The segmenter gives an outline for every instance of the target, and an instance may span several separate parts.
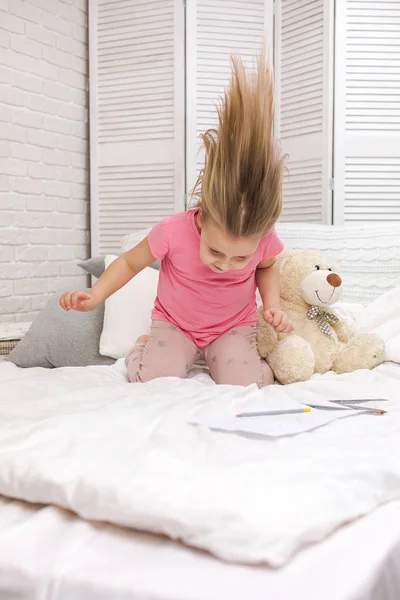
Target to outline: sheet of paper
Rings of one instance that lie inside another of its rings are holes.
[[[18,340],[22,338],[26,333],[32,324],[27,322],[25,323],[8,323],[0,324],[0,341]]]
[[[234,432],[240,432],[271,437],[280,437],[298,434],[326,425],[338,419],[357,415],[366,414],[358,410],[323,410],[311,409],[311,412],[299,414],[291,414],[268,416],[239,418],[233,413],[224,413],[204,414],[190,422],[194,425],[203,425],[215,430]],[[245,412],[301,408],[306,407],[295,402],[284,402],[284,407],[280,401],[272,401],[265,403],[258,403],[246,406]],[[368,418],[379,418],[372,415]]]

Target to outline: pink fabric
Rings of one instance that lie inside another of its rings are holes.
[[[259,263],[280,253],[284,247],[274,228],[262,239],[251,261],[245,268],[225,273],[215,273],[200,260],[200,236],[195,223],[195,209],[164,219],[152,229],[148,237],[150,248],[154,257],[162,261],[157,296],[152,316],[153,320],[167,321],[177,326],[199,347],[204,347],[229,330],[237,326],[254,325],[256,321],[256,285],[255,272]]]
[[[256,325],[250,326],[238,327],[224,334],[201,350],[177,327],[165,321],[153,321],[150,337],[147,342],[138,342],[126,357],[126,364],[128,372],[128,378],[130,382],[147,382],[160,377],[177,377],[184,378],[196,360],[201,358],[205,360],[215,383],[246,386],[256,383],[260,388],[272,384],[274,379],[271,369],[265,361],[259,357],[257,350],[256,333]]]

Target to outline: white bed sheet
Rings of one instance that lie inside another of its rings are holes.
[[[336,533],[319,545],[304,550],[285,568],[277,570],[260,567],[241,566],[224,563],[210,555],[185,547],[166,538],[120,529],[111,525],[87,523],[73,514],[54,507],[39,507],[0,497],[0,600],[226,600],[376,600],[397,600],[400,596],[400,502],[391,503]]]
[[[398,401],[400,365],[383,364],[373,372],[359,372],[344,376],[326,375],[298,385],[265,389],[218,387],[208,378],[157,380],[145,385],[127,383],[125,366],[119,363],[113,367],[88,367],[84,369],[61,369],[51,372],[38,369],[23,371],[10,364],[0,365],[0,386],[4,393],[0,405],[0,494],[21,500],[61,506],[85,518],[165,535],[210,552],[223,559],[240,563],[282,566],[299,550],[328,536],[338,527],[368,513],[387,502],[400,499],[400,405]],[[306,434],[283,438],[276,442],[216,432],[187,425],[196,413],[225,410],[241,411],[255,395],[268,399],[289,397],[297,402],[326,399],[332,395],[336,398],[361,397],[387,397],[388,415],[383,417],[358,416],[340,420]]]
[[[240,599],[306,600],[398,600],[400,593],[400,501],[394,502],[341,529],[317,545],[303,549],[286,567],[276,570],[266,568],[226,564],[209,555],[183,546],[168,539],[120,529],[113,525],[87,523],[73,514],[54,507],[38,507],[0,498],[0,599],[93,600],[145,599],[158,600],[187,600]],[[400,363],[400,321],[394,304],[389,305],[396,319],[389,324],[387,303],[376,315],[375,325],[386,339],[388,359]],[[399,369],[399,365],[384,365],[371,377],[377,382],[381,381],[383,392],[387,382]],[[45,380],[55,378],[70,388],[72,370],[46,373]],[[31,372],[19,373],[26,382],[26,400],[39,392],[38,381],[29,382]],[[359,384],[353,387],[350,375],[345,382],[346,394],[359,391]],[[24,407],[23,403],[11,403],[7,394],[7,406],[17,412]],[[307,383],[307,390],[313,394],[320,381]],[[119,378],[118,368],[107,371],[113,377]],[[90,368],[84,375],[90,378]]]

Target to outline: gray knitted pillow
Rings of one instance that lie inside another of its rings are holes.
[[[105,256],[97,256],[78,263],[78,266],[85,270],[88,274],[93,276],[99,278],[105,269]],[[160,270],[160,262],[161,261],[157,260],[150,266],[155,269]]]
[[[109,365],[115,363],[114,359],[99,355],[99,347],[100,337],[103,327],[104,303],[92,312],[79,312],[75,311],[65,312],[59,305],[59,293],[51,298],[46,306],[34,322],[25,336],[8,356],[8,360],[20,367],[54,367],[100,365]]]
[[[89,274],[97,278],[101,276],[105,269],[105,256],[98,256],[96,257],[90,258],[86,260],[79,262],[78,265],[80,267]]]

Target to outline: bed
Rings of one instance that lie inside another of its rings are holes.
[[[100,522],[114,518],[110,513],[105,514],[95,499],[99,520],[91,513],[85,513],[91,492],[76,505],[82,473],[68,471],[67,465],[76,451],[76,445],[70,437],[67,443],[68,452],[55,448],[54,440],[63,433],[49,411],[49,397],[43,397],[44,412],[41,418],[30,422],[31,414],[26,415],[26,429],[15,430],[11,436],[11,419],[7,419],[9,432],[6,452],[3,433],[1,445],[0,489],[12,497],[29,499],[30,504],[2,496],[0,503],[0,597],[33,600],[50,597],[55,600],[143,599],[175,599],[263,598],[285,599],[380,600],[398,598],[400,586],[400,501],[385,502],[374,509],[357,506],[360,516],[364,510],[369,513],[360,519],[353,514],[350,525],[345,523],[329,532],[311,530],[312,538],[321,540],[318,544],[302,542],[280,568],[241,564],[241,560],[231,563],[194,548],[188,548],[187,543],[198,544],[189,531],[185,544],[164,537]],[[75,376],[87,378],[89,374],[101,381],[104,376],[119,379],[123,377],[123,365],[118,363],[114,367],[80,368],[74,374],[75,368],[47,371],[43,369],[22,370],[10,365],[25,382],[25,391],[31,388],[35,410],[41,410],[36,400],[46,379],[51,379],[51,390],[70,387]],[[368,418],[359,416],[357,423],[350,418],[305,435],[313,438],[319,430],[320,440],[332,442],[338,434],[342,442],[351,430],[357,431]],[[1,419],[4,427],[5,405],[14,402],[10,414],[16,416],[24,405],[14,393],[16,388],[5,383],[5,365],[0,364],[1,390],[9,389],[8,401],[2,394]],[[40,465],[38,437],[55,452],[50,463]],[[380,367],[383,377],[400,377],[400,365],[387,364]],[[59,394],[58,399],[67,420],[73,411],[65,410],[65,397]],[[71,506],[74,512],[54,506],[37,504],[41,501]],[[40,432],[41,426],[52,419],[55,430],[53,438],[47,426]],[[64,492],[59,496],[59,480],[60,463],[64,482]],[[195,380],[208,377],[201,373],[193,376]],[[88,412],[81,411],[82,420],[88,419]],[[53,474],[47,470],[51,464],[56,465]],[[392,489],[399,491],[398,479]],[[227,545],[227,539],[221,547],[217,542],[216,550]],[[175,523],[168,534],[174,535]],[[88,517],[82,520],[76,513]],[[37,457],[29,457],[31,450]],[[347,520],[343,513],[339,520]],[[54,376],[60,381],[55,386]]]
[[[400,288],[393,287],[358,313],[357,328],[378,333],[386,342],[386,362],[375,370],[338,376],[330,372],[303,384],[270,387],[267,395],[283,402],[353,397],[388,398],[389,415],[381,418],[362,415],[339,419],[325,427],[273,441],[229,434],[191,425],[193,417],[215,410],[241,409],[267,392],[253,388],[216,387],[201,369],[194,369],[186,381],[168,379],[135,386],[128,384],[123,359],[110,366],[20,369],[11,363],[0,362],[0,575],[0,597],[25,599],[178,599],[249,598],[349,600],[385,600],[400,597],[400,405],[397,400],[400,378]]]
[[[208,554],[188,548],[176,542],[149,534],[134,532],[99,523],[87,523],[69,512],[53,507],[42,507],[2,498],[0,502],[0,597],[4,600],[145,600],[219,600],[227,598],[231,600],[266,600],[398,600],[400,585],[400,502],[393,503],[342,529],[320,544],[304,551],[284,569],[276,570],[263,567],[238,566],[222,562]]]

